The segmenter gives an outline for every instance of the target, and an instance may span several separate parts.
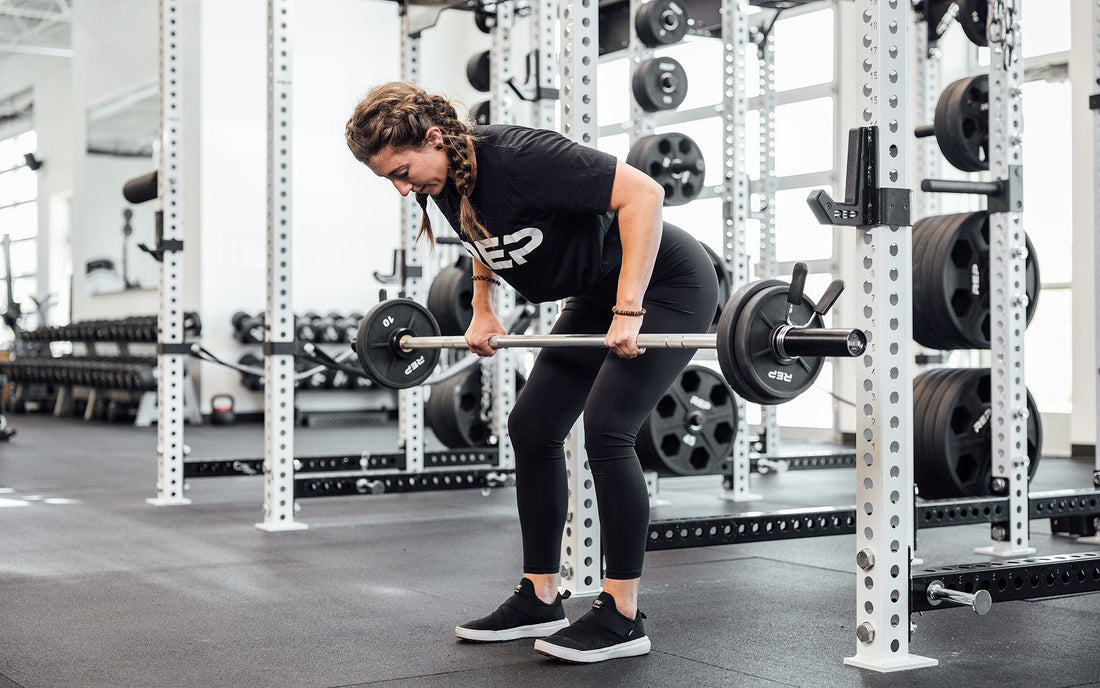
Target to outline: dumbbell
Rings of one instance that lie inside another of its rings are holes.
[[[262,312],[255,316],[251,316],[242,311],[238,311],[233,314],[231,319],[235,332],[236,338],[242,343],[258,343],[263,341],[264,337],[264,328],[265,314]]]

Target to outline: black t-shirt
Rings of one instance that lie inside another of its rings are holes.
[[[584,292],[621,264],[622,254],[616,214],[608,211],[616,164],[614,156],[574,142],[555,132],[510,125],[474,126],[477,173],[474,191],[470,200],[491,237],[473,242],[462,236],[464,248],[532,302],[556,300]],[[459,196],[452,182],[447,184],[441,194],[432,197],[456,232],[460,230]]]

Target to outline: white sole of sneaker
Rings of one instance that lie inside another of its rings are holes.
[[[647,635],[637,639],[621,643],[602,649],[583,651],[556,645],[540,639],[534,643],[534,649],[541,654],[563,661],[577,663],[593,663],[612,659],[644,655],[650,652],[651,644]]]
[[[466,640],[478,642],[499,642],[527,638],[541,638],[552,634],[570,625],[568,618],[561,620],[523,626],[499,631],[471,629],[460,626],[456,627],[455,632],[456,637]]]

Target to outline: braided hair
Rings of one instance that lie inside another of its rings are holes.
[[[418,148],[424,145],[427,132],[431,127],[439,127],[450,164],[450,174],[460,197],[460,233],[470,240],[489,237],[489,233],[477,218],[477,213],[467,198],[473,182],[473,137],[465,123],[459,119],[453,105],[442,96],[428,93],[414,84],[406,82],[391,82],[376,87],[357,105],[345,128],[346,141],[355,158],[365,164],[387,146],[395,150]],[[427,211],[427,194],[416,193],[416,201],[424,211],[417,239],[426,234],[430,244],[434,246],[434,237]]]

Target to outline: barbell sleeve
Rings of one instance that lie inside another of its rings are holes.
[[[783,358],[810,357],[853,357],[861,355],[866,347],[866,335],[859,329],[846,330],[817,328],[795,328],[782,326],[777,328],[773,336],[773,348],[776,354]]]

